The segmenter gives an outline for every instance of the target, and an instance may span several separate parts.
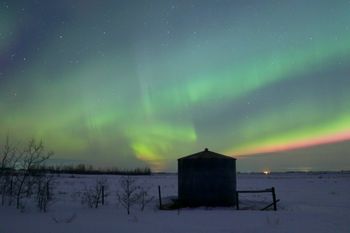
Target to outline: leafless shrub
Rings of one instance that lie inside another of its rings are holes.
[[[16,198],[16,206],[19,210],[21,201],[25,194],[28,198],[32,193],[32,189],[34,182],[32,182],[32,178],[35,177],[38,168],[43,165],[46,160],[54,153],[50,152],[45,152],[43,142],[37,142],[33,139],[29,141],[29,142],[26,148],[20,153],[18,163],[18,169],[15,181],[16,188],[15,186],[16,192],[15,194]]]
[[[117,197],[120,204],[127,210],[127,214],[129,215],[130,214],[130,210],[133,205],[137,204],[140,198],[139,188],[141,187],[137,186],[137,180],[136,178],[129,175],[125,176],[122,176],[119,181],[120,185],[120,189],[117,193]]]
[[[17,154],[17,149],[15,145],[10,144],[9,136],[7,136],[4,145],[1,146],[0,155],[0,187],[1,203],[2,207],[8,200],[8,204],[12,204],[13,199],[14,187],[14,181],[16,173],[15,172],[15,167],[19,157]]]
[[[100,179],[96,179],[95,183],[92,187],[87,187],[85,186],[82,196],[81,202],[91,208],[98,208],[99,204],[103,205],[104,201],[108,194],[108,186],[107,179],[105,178],[98,178]]]
[[[36,203],[39,210],[43,212],[47,212],[48,206],[52,203],[53,199],[54,187],[55,183],[54,176],[49,174],[45,174],[37,180],[37,184],[36,185],[37,189],[36,196]]]
[[[154,200],[154,196],[150,196],[149,193],[150,187],[140,186],[139,189],[139,200],[141,211],[143,211],[146,205],[153,201]]]
[[[52,179],[47,176],[45,172],[46,172],[43,166],[46,160],[48,160],[53,153],[51,152],[46,152],[42,141],[37,142],[33,139],[30,140],[24,149],[19,149],[18,146],[10,144],[9,136],[7,136],[4,144],[0,148],[0,186],[1,204],[4,205],[7,201],[10,206],[14,202],[16,202],[16,208],[24,212],[26,202],[32,197],[35,196],[37,201],[38,206],[41,211],[46,211],[48,202],[52,199],[50,199],[49,186],[45,191],[41,182],[50,183]]]

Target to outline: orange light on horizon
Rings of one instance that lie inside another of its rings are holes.
[[[266,153],[279,152],[288,151],[305,148],[321,145],[323,145],[345,141],[350,140],[350,130],[346,130],[346,131],[334,133],[329,135],[324,135],[313,138],[311,138],[300,140],[295,140],[290,142],[273,145],[268,145],[257,147],[253,149],[249,150],[249,149],[236,152],[237,156],[239,156],[239,154],[244,155],[250,155]]]

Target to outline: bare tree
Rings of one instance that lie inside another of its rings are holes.
[[[36,178],[36,186],[37,190],[35,198],[36,198],[36,203],[39,210],[43,212],[47,212],[48,206],[52,203],[53,199],[53,193],[55,181],[54,176],[51,174],[44,174],[41,176]]]
[[[31,190],[33,186],[30,178],[33,176],[37,169],[41,167],[47,159],[48,160],[52,155],[52,152],[45,152],[43,142],[37,142],[33,139],[29,141],[27,147],[19,154],[20,158],[18,166],[18,170],[16,178],[16,208],[20,208],[22,198],[26,192],[27,196],[31,194]]]
[[[137,182],[136,178],[129,175],[125,176],[122,176],[119,181],[120,185],[120,191],[117,193],[118,201],[127,211],[128,216],[130,214],[130,210],[133,205],[137,204],[140,198],[139,190],[139,186],[137,186]]]
[[[0,153],[0,184],[1,204],[4,205],[7,197],[9,200],[10,205],[11,203],[13,191],[13,182],[15,175],[15,166],[18,160],[17,151],[16,147],[10,144],[9,136],[7,134],[6,138],[5,143],[2,147]]]
[[[108,186],[107,179],[105,178],[97,178],[94,185],[90,187],[85,187],[82,196],[82,201],[81,199],[82,204],[86,204],[91,208],[98,208],[99,204],[104,204],[105,197],[107,197],[108,193]]]
[[[141,211],[143,211],[146,205],[153,201],[154,200],[154,196],[150,196],[149,193],[150,187],[142,186],[140,186],[139,197],[139,201],[141,209]]]

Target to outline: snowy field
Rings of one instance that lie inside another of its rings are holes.
[[[81,196],[85,186],[92,186],[99,176],[79,175],[62,175],[56,178],[56,183],[54,200],[47,213],[40,213],[32,203],[27,203],[23,213],[13,207],[0,207],[0,233],[84,233],[149,232],[155,233],[188,232],[199,233],[228,232],[313,232],[322,233],[339,232],[350,233],[350,173],[342,173],[312,174],[302,173],[282,173],[269,175],[257,174],[238,174],[238,190],[263,189],[275,186],[277,197],[280,201],[278,205],[278,211],[258,211],[271,201],[271,194],[267,193],[259,194],[240,194],[242,211],[234,208],[187,208],[179,210],[158,210],[158,185],[161,185],[162,197],[177,196],[177,175],[163,175],[141,176],[137,177],[137,184],[149,189],[148,193],[156,198],[141,211],[139,204],[132,207],[130,216],[118,202],[116,193],[119,188],[119,176],[106,176],[109,186],[109,195],[106,199],[108,203],[96,209],[81,204]]]

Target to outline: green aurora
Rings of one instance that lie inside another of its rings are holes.
[[[309,167],[313,170],[350,170],[349,145],[350,131],[350,1],[212,1],[208,0],[170,1],[80,1],[32,1],[18,0],[14,1],[0,1],[0,138],[9,135],[14,142],[23,142],[32,137],[43,139],[47,148],[54,150],[56,161],[80,162],[103,166],[133,167],[150,166],[155,170],[174,170],[177,158],[206,148],[247,160],[241,170],[261,169],[284,170]],[[339,154],[328,154],[333,160],[332,166],[317,157],[318,149],[311,153],[296,153],[295,158],[282,154],[307,148],[322,148],[333,143]],[[261,156],[272,155],[281,162],[258,166]]]

